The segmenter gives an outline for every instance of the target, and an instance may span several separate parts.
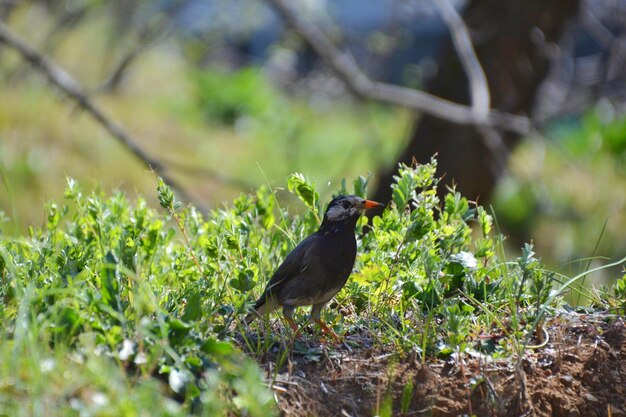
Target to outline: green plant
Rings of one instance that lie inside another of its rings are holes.
[[[615,309],[622,314],[626,314],[626,274],[625,274],[618,280],[617,280],[613,288],[610,300]]]
[[[273,399],[252,356],[260,358],[279,345],[278,368],[291,353],[318,361],[326,351],[304,342],[288,343],[278,327],[265,333],[272,316],[252,326],[261,326],[255,336],[241,321],[251,301],[257,298],[275,268],[302,238],[317,228],[323,208],[314,185],[303,174],[289,176],[286,187],[303,203],[299,215],[290,215],[267,186],[204,215],[177,202],[173,191],[159,180],[156,193],[165,212],[156,212],[141,199],[132,203],[120,192],[108,197],[99,191],[86,195],[76,181],[68,180],[64,204],[50,202],[45,205],[45,225],[20,238],[0,237],[0,317],[0,354],[14,359],[0,365],[0,413],[15,415],[16,410],[47,410],[56,415],[80,414],[218,415],[245,414],[262,416],[273,413]],[[492,355],[522,357],[526,347],[531,346],[544,320],[564,302],[563,296],[587,275],[605,267],[596,267],[569,278],[546,269],[535,255],[532,245],[525,245],[516,260],[505,259],[501,236],[492,230],[492,216],[451,189],[440,202],[437,191],[436,160],[424,165],[399,167],[391,205],[364,230],[362,219],[356,272],[323,317],[335,330],[347,332],[346,343],[350,344],[353,331],[383,348],[402,354],[415,351],[423,360],[430,355],[459,358],[474,349]],[[599,303],[623,311],[624,278],[598,296]],[[349,191],[344,180],[339,191],[366,194],[367,178],[358,177]],[[407,385],[401,397],[401,411],[407,412],[414,387]],[[391,397],[384,397],[377,410],[392,414]],[[251,355],[244,354],[236,345],[243,346]],[[295,320],[305,321],[300,311]]]
[[[79,392],[72,391],[70,382],[55,389],[47,389],[51,376],[37,372],[27,374],[13,373],[7,364],[2,375],[10,381],[1,391],[7,394],[13,386],[41,387],[57,406],[58,414],[83,400],[83,391],[102,392],[102,378],[109,378],[131,388],[128,395],[119,396],[113,391],[103,391],[104,396],[121,408],[149,414],[161,404],[163,411],[155,415],[184,415],[192,411],[199,415],[224,415],[241,410],[260,416],[272,412],[271,397],[261,382],[261,376],[254,362],[222,338],[233,315],[232,302],[225,302],[222,292],[229,286],[226,273],[211,280],[202,275],[189,252],[204,254],[202,261],[209,268],[221,268],[207,259],[215,248],[211,233],[201,236],[210,227],[194,209],[185,210],[183,215],[170,211],[166,217],[158,214],[141,200],[131,206],[121,192],[107,199],[100,192],[85,196],[75,181],[69,180],[66,192],[67,204],[60,207],[52,202],[47,205],[47,223],[44,229],[32,228],[27,239],[2,239],[1,263],[4,304],[2,315],[4,333],[0,346],[4,351],[27,352],[34,356],[26,368],[37,366],[39,360],[50,358],[61,367],[62,372],[82,372]],[[41,406],[34,392],[28,391],[18,396],[8,395],[3,407],[8,410]],[[184,245],[177,242],[175,230],[167,225],[169,215],[176,215],[182,232],[193,233],[193,238]],[[168,393],[183,402],[171,407],[155,401],[133,401],[134,396],[157,396],[167,402]],[[229,241],[226,258],[213,261],[228,264],[231,249],[238,244],[224,233],[220,236]],[[103,375],[88,371],[112,366],[121,370]],[[171,195],[161,182],[158,192],[165,204]],[[173,210],[176,205],[170,200],[165,206]]]

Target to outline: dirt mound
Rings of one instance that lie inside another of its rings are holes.
[[[494,359],[476,353],[446,360],[430,359],[422,363],[415,357],[401,357],[394,352],[375,347],[366,336],[350,336],[342,346],[323,345],[313,340],[295,342],[284,366],[276,373],[276,356],[271,354],[259,361],[266,369],[283,416],[369,416],[376,415],[445,416],[476,415],[481,416],[626,417],[626,326],[621,318],[595,315],[581,316],[568,316],[551,320],[544,327],[547,338],[539,346],[528,349],[521,363],[516,358]]]

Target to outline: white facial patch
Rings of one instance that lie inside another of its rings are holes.
[[[341,220],[347,218],[349,215],[351,210],[350,209],[346,209],[341,205],[336,205],[329,208],[325,216],[329,219],[327,220],[336,221]]]

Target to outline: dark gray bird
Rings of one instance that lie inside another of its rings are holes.
[[[247,324],[251,323],[256,317],[273,311],[282,306],[284,316],[292,329],[298,334],[298,328],[292,317],[295,307],[311,305],[311,318],[321,326],[323,332],[338,340],[338,336],[322,321],[320,316],[322,308],[338,293],[345,284],[353,268],[356,256],[355,226],[357,221],[365,209],[384,206],[383,204],[351,195],[340,195],[332,200],[329,204],[320,228],[305,239],[290,252],[271,278],[265,290],[255,304],[254,309],[245,319]]]

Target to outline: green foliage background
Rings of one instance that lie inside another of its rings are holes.
[[[36,415],[46,409],[46,415],[223,415],[234,414],[267,415],[273,413],[273,399],[253,358],[284,342],[286,329],[255,337],[240,321],[250,303],[258,296],[276,266],[299,241],[317,228],[323,207],[313,184],[299,173],[287,179],[288,188],[307,206],[301,215],[294,216],[278,205],[275,194],[266,186],[204,216],[192,207],[183,208],[168,187],[159,181],[156,196],[166,212],[157,212],[140,199],[131,203],[121,192],[110,196],[98,191],[86,195],[75,180],[68,180],[64,203],[46,203],[46,225],[30,229],[26,237],[13,238],[2,235],[0,246],[0,285],[2,329],[0,351],[6,359],[0,369],[0,415]],[[495,355],[519,355],[533,339],[534,331],[545,315],[562,304],[562,296],[580,276],[567,278],[544,268],[527,244],[516,261],[506,261],[500,236],[493,233],[491,216],[481,207],[474,206],[452,189],[441,203],[436,196],[435,161],[424,166],[400,167],[391,204],[360,240],[356,272],[324,316],[337,331],[359,336],[400,355],[415,352],[422,358],[474,351]],[[600,305],[623,312],[624,277],[594,300]],[[345,182],[339,192],[366,193],[368,178],[358,177],[348,190]],[[246,356],[233,341],[251,353]],[[305,323],[302,311],[295,319]]]

